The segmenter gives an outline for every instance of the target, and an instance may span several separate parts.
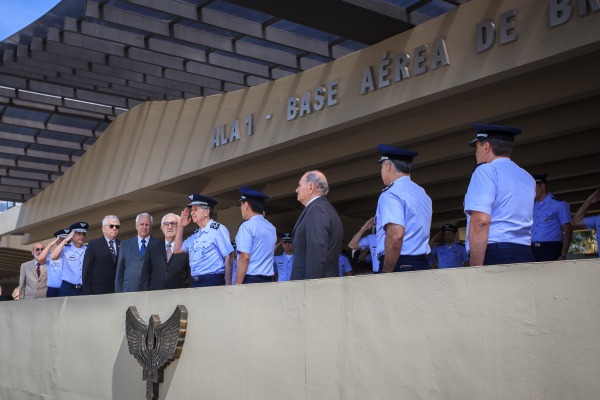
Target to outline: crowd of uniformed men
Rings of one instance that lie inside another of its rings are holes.
[[[137,236],[122,241],[117,239],[120,223],[117,216],[107,215],[102,221],[103,236],[84,244],[89,224],[78,222],[54,233],[55,238],[45,248],[40,242],[33,245],[33,260],[22,265],[19,288],[21,298],[49,297],[225,285],[321,278],[353,274],[350,262],[342,253],[343,229],[339,215],[326,198],[329,188],[325,175],[319,171],[309,171],[302,176],[296,190],[298,200],[304,207],[291,233],[284,233],[278,244],[276,229],[265,217],[266,194],[247,188],[241,188],[240,207],[243,221],[232,243],[227,227],[213,220],[216,201],[208,196],[192,194],[181,215],[170,213],[163,216],[159,226],[165,237],[160,239],[149,236],[154,221],[151,215],[143,212],[136,217]],[[595,229],[598,236],[600,215],[584,217],[590,205],[600,201],[600,188],[590,196],[571,219],[569,205],[549,192],[545,175],[531,175],[510,159],[516,135],[522,133],[519,128],[495,125],[473,124],[477,137],[469,144],[475,148],[477,165],[473,172],[464,203],[467,224],[465,246],[456,242],[457,227],[447,223],[431,240],[432,201],[424,189],[410,179],[413,160],[417,153],[385,145],[379,145],[382,181],[386,186],[379,198],[375,216],[367,221],[348,243],[350,249],[358,251],[360,261],[370,262],[374,273],[400,272],[428,269],[434,266],[444,268],[541,261],[564,260],[569,248],[573,227]],[[192,222],[199,227],[192,235],[184,239],[183,230]],[[283,253],[275,256],[281,245]]]

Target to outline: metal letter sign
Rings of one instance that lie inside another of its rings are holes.
[[[130,306],[126,313],[126,333],[129,351],[143,368],[143,380],[147,381],[146,400],[158,400],[159,383],[163,383],[163,371],[169,363],[180,356],[185,338],[187,325],[187,310],[185,306],[179,304],[172,315],[166,322],[161,324],[158,315],[152,315],[147,326],[139,316],[136,307]]]

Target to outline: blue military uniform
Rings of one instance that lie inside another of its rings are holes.
[[[61,284],[59,292],[59,296],[76,296],[82,294],[82,273],[83,261],[87,247],[87,245],[78,248],[71,243],[63,247],[59,259],[62,265]],[[81,221],[70,226],[68,230],[70,232],[72,230],[76,232],[87,232],[89,224]]]
[[[272,281],[274,273],[273,265],[274,261],[274,249],[277,242],[276,228],[261,215],[254,215],[241,224],[235,239],[238,254],[241,252],[249,254],[250,257],[243,283],[255,283]],[[240,202],[257,202],[263,205],[268,196],[261,192],[246,188],[240,188],[241,195]]]
[[[533,204],[535,196],[535,183],[533,177],[508,158],[498,158],[489,163],[483,163],[476,168],[471,178],[464,203],[464,211],[467,216],[467,234],[466,245],[469,252],[469,240],[468,229],[472,210],[491,215],[484,265],[501,264],[533,261],[530,247],[531,243],[530,229],[533,223]],[[504,140],[514,140],[514,136],[522,131],[518,128],[479,124],[472,124],[477,132],[477,137],[471,144],[493,138]]]
[[[57,260],[52,260],[50,256],[50,252],[49,251],[46,258],[47,272],[47,292],[46,296],[47,298],[59,296],[60,289],[62,282],[62,261],[60,258]],[[60,237],[64,239],[68,234],[68,230],[62,229],[53,234],[54,237]]]
[[[571,220],[570,206],[567,202],[560,199],[550,193],[540,202],[534,201],[533,224],[531,229],[532,241],[532,249],[534,257],[536,261],[556,261],[561,254],[563,242],[563,236],[562,225],[570,224]],[[546,174],[533,175],[537,185],[546,182]]]
[[[405,231],[399,258],[396,263],[395,271],[406,271],[430,268],[426,256],[430,253],[429,238],[432,215],[432,201],[423,189],[411,180],[409,176],[402,176],[385,188],[379,197],[375,219],[377,255],[379,259],[379,270],[383,269],[385,253],[386,225],[391,223],[403,226]],[[396,159],[411,163],[417,153],[406,150],[379,144],[378,149],[382,154],[380,162],[390,159]]]
[[[345,275],[345,273],[351,272],[352,271],[352,267],[349,260],[345,255],[341,254],[340,253],[339,262],[339,276],[341,277]]]
[[[225,257],[233,252],[233,246],[231,245],[229,232],[225,226],[210,219],[204,227],[198,229],[182,243],[181,249],[185,252],[189,254],[192,282],[192,287],[214,286],[225,285]],[[205,206],[213,208],[217,203],[217,201],[209,197],[197,194],[191,194],[189,198],[191,202],[187,205],[190,207],[194,205]]]
[[[375,234],[372,233],[368,235],[361,238],[359,242],[359,245],[362,250],[369,248],[370,250],[370,258],[372,265],[373,272],[377,273],[380,271],[378,258],[377,255],[378,254],[377,249],[377,239]],[[367,255],[367,257],[367,262],[369,259]]]
[[[600,256],[600,215],[596,215],[594,216],[586,217],[583,219],[583,223],[585,224],[587,228],[592,229],[594,229],[596,233],[596,239],[599,251],[599,258]]]
[[[449,246],[447,244],[436,246],[432,248],[432,255],[437,259],[438,269],[447,268],[454,268],[463,266],[469,259],[465,246],[458,243],[454,243]]]
[[[224,274],[224,269],[225,265],[224,258],[233,252],[233,248],[230,242],[229,232],[225,226],[216,222],[211,219],[204,228],[198,229],[182,243],[182,249],[189,254],[192,279],[203,275],[212,274]]]
[[[469,261],[469,257],[467,253],[464,245],[455,242],[451,244],[445,243],[442,245],[433,247],[430,256],[430,264],[438,263],[438,269],[447,268],[454,268],[462,266]],[[456,226],[450,223],[442,225],[442,232],[451,231],[455,233],[459,232]]]
[[[292,267],[294,258],[292,254],[288,255],[284,253],[284,254],[274,256],[274,263],[273,265],[274,269],[274,273],[277,274],[277,282],[289,281],[291,277]],[[282,237],[282,242],[292,242],[292,238],[290,233],[284,233]]]

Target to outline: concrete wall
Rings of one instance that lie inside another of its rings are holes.
[[[178,303],[188,306],[188,332],[181,357],[167,368],[162,386],[160,399],[358,399],[600,399],[600,290],[600,260],[588,260],[557,263],[431,271],[244,286],[11,302],[0,304],[2,327],[0,346],[0,400],[44,399],[82,400],[146,398],[142,370],[128,353],[124,324],[126,307],[134,304],[145,321],[153,312],[166,320]]]

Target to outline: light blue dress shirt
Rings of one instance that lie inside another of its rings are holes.
[[[370,257],[372,264],[372,268],[374,272],[379,272],[379,261],[377,257],[377,240],[375,234],[370,234],[360,239],[359,245],[362,250],[369,248],[370,250]],[[367,262],[370,258],[366,258]]]
[[[251,256],[246,274],[251,275],[273,276],[274,249],[277,242],[276,228],[261,215],[255,215],[241,224],[235,239],[237,251],[247,253]]]
[[[231,244],[228,229],[223,225],[215,222],[211,219],[203,229],[198,229],[182,243],[182,249],[189,254],[191,271],[191,276],[196,276],[210,274],[224,273],[225,257],[234,251]]]
[[[454,268],[463,266],[463,263],[469,261],[469,257],[466,251],[465,246],[457,243],[453,243],[450,247],[446,244],[438,246],[433,247],[432,250],[431,255],[437,257],[438,269],[446,268]]]
[[[339,277],[344,276],[345,273],[353,271],[349,260],[349,258],[341,254],[339,258]]]
[[[293,262],[294,257],[292,253],[292,255],[281,254],[274,257],[274,272],[278,274],[278,281],[282,282],[283,281],[288,281],[290,280]]]
[[[533,224],[531,230],[531,238],[532,242],[562,242],[563,236],[562,229],[562,225],[567,224],[571,222],[571,217],[569,204],[566,201],[558,200],[549,192],[542,202],[534,201]]]
[[[80,248],[75,247],[72,243],[63,247],[59,259],[62,264],[62,280],[66,281],[74,285],[82,285],[82,271],[83,261],[87,245],[84,245]]]
[[[57,260],[53,261],[50,256],[50,253],[48,253],[46,258],[47,274],[47,286],[54,288],[60,288],[62,281],[62,257]]]
[[[531,175],[508,158],[498,158],[489,163],[483,164],[476,168],[471,178],[464,203],[464,211],[467,216],[467,236],[466,245],[469,252],[469,245],[468,228],[470,223],[471,211],[482,212],[491,216],[488,243],[512,243],[530,246],[531,242],[531,227],[533,223],[533,205],[535,197],[535,181]]]
[[[396,180],[385,189],[379,197],[375,219],[376,227],[377,249],[378,254],[372,257],[377,257],[385,252],[385,226],[390,223],[401,225],[405,228],[405,232],[400,255],[425,255],[430,253],[429,240],[432,215],[432,203],[430,198],[420,186],[410,180],[410,176],[402,176]]]

